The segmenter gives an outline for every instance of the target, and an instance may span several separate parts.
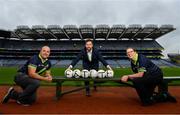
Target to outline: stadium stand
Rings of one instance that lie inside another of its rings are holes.
[[[180,53],[169,53],[168,56],[171,61],[175,64],[180,66]]]
[[[28,58],[35,54],[38,54],[38,52],[43,45],[47,45],[51,47],[51,54],[50,58],[54,66],[66,66],[70,64],[71,60],[75,58],[79,51],[83,48],[84,44],[84,40],[91,37],[94,41],[95,47],[99,49],[105,59],[107,59],[111,66],[116,67],[129,67],[129,62],[127,58],[125,49],[129,47],[135,48],[138,52],[143,54],[152,59],[154,63],[160,66],[174,66],[173,64],[162,60],[161,57],[163,57],[162,53],[163,47],[155,40],[158,38],[174,30],[173,25],[161,25],[159,28],[158,25],[151,24],[143,26],[138,24],[128,25],[130,26],[120,25],[114,25],[111,27],[108,25],[97,25],[94,27],[91,25],[81,25],[78,27],[75,25],[64,25],[62,28],[58,25],[50,25],[46,27],[42,25],[35,25],[31,28],[25,25],[18,26],[15,30],[11,31],[9,36],[6,35],[10,32],[5,30],[0,31],[0,66],[12,66],[14,65],[19,66],[23,65]],[[76,66],[81,66],[81,62]]]

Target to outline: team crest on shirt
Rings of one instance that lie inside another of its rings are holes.
[[[37,65],[40,67],[48,68],[49,66],[49,64],[45,65],[41,64]]]
[[[42,64],[37,65],[40,67],[44,67],[44,65]]]

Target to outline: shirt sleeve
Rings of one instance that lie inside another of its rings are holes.
[[[147,66],[147,62],[148,60],[144,57],[142,56],[140,60],[139,61],[139,65],[138,72],[146,72],[147,70],[146,71]]]
[[[51,67],[52,66],[50,61],[49,60],[49,65],[47,69],[47,71],[50,71]]]
[[[138,72],[146,72],[146,68],[142,67],[138,69]]]
[[[73,67],[77,64],[79,60],[81,60],[84,53],[83,54],[83,50],[82,49],[75,59],[74,58],[70,65],[74,66]]]
[[[36,70],[37,66],[37,60],[35,56],[33,56],[29,61],[28,67],[35,68]]]

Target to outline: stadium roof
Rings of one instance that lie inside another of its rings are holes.
[[[96,40],[154,40],[176,29],[171,25],[162,25],[158,27],[158,25],[151,24],[143,26],[138,24],[133,24],[126,27],[125,25],[113,25],[111,28],[109,25],[101,24],[102,25],[97,25],[94,27],[91,25],[81,25],[78,27],[75,25],[65,25],[62,27],[58,25],[50,25],[46,27],[42,25],[35,25],[31,27],[31,28],[25,25],[16,26],[18,27],[13,31],[12,31],[10,36],[8,36],[12,39],[13,38],[21,40],[82,40],[88,38],[92,38]],[[4,32],[0,30],[0,35],[2,38],[3,33]],[[9,38],[7,37],[5,37],[5,38]]]

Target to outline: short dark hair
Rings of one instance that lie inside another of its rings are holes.
[[[131,49],[135,52],[137,52],[135,48],[129,47],[125,50],[130,49]]]
[[[87,42],[91,42],[93,45],[93,39],[89,38],[85,40],[85,45]]]

